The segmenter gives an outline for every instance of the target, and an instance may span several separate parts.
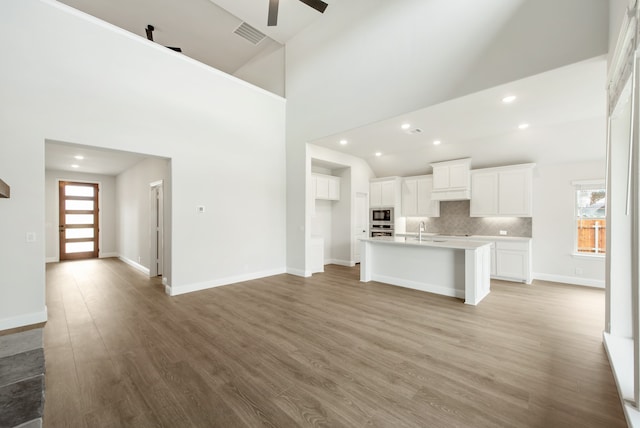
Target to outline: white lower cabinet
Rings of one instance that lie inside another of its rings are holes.
[[[522,242],[508,242],[496,241],[495,259],[496,269],[495,277],[503,279],[522,281],[527,283],[531,283],[531,245],[530,241]]]
[[[529,284],[532,282],[532,250],[530,238],[493,238],[489,236],[478,237],[478,236],[461,237],[457,236],[438,236],[443,239],[476,241],[491,243],[491,257],[490,274],[492,278],[513,281],[523,282]]]

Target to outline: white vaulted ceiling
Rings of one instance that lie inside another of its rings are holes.
[[[185,55],[223,71],[232,74],[249,61],[264,52],[279,47],[323,15],[298,1],[284,0],[280,1],[278,27],[266,27],[269,0],[69,0],[59,0],[61,2],[140,36],[146,38],[145,29],[147,25],[155,26],[154,37],[155,41],[166,46],[180,47]],[[234,33],[236,29],[244,21],[268,36],[256,46]]]
[[[305,130],[301,140],[364,158],[378,176],[423,174],[430,172],[429,162],[472,156],[474,168],[521,162],[568,162],[604,159],[606,58],[599,57],[453,99],[471,88],[485,87],[552,68],[540,63],[535,53],[550,51],[549,57],[559,58],[567,53],[553,51],[551,44],[534,51],[517,29],[523,25],[535,28],[555,17],[564,23],[574,2],[561,1],[554,15],[554,2],[516,0],[505,4],[495,1],[473,6],[478,13],[459,15],[460,8],[450,2],[421,1],[387,2],[379,0],[331,0],[324,15],[296,0],[280,0],[278,27],[266,27],[269,0],[59,0],[62,2],[145,38],[145,26],[155,25],[154,40],[164,45],[181,47],[186,55],[232,75],[254,59],[287,44],[287,103],[291,106],[287,121]],[[514,45],[529,47],[527,56],[513,58],[513,62],[473,62],[474,57],[502,58],[499,48],[509,44],[516,35]],[[244,21],[269,36],[255,46],[232,32]],[[405,51],[415,52],[410,62],[388,72],[396,79],[380,79],[378,71],[392,68]],[[414,85],[408,84],[415,76],[406,70],[421,69],[429,71]],[[399,128],[406,121],[423,132],[409,135]],[[512,105],[501,104],[501,99],[510,93],[519,97]],[[567,49],[581,59],[597,49],[581,51],[577,48]],[[602,10],[592,1],[585,12],[600,16]],[[480,76],[474,84],[459,76]],[[430,105],[419,110],[403,112],[402,104],[409,109]],[[525,130],[516,129],[524,121],[531,126]],[[530,59],[527,71],[517,68]],[[463,90],[446,89],[466,84]],[[406,32],[405,36],[393,38],[393,34]],[[416,23],[406,17],[418,15]],[[467,68],[475,70],[472,74],[463,74]],[[573,44],[558,40],[558,46]],[[340,146],[341,138],[350,142]],[[434,147],[435,139],[443,143]],[[387,117],[391,118],[360,126]],[[463,67],[469,61],[473,66]]]
[[[426,174],[432,171],[428,163],[471,156],[473,168],[528,162],[554,163],[604,160],[604,143],[606,136],[606,94],[604,83],[606,76],[606,57],[600,57],[571,65],[472,94],[375,123],[329,136],[311,143],[363,158],[369,163],[377,176]],[[509,104],[502,103],[502,98],[515,94],[516,100]],[[400,129],[403,123],[410,124],[409,132]],[[525,130],[517,128],[522,123],[529,125]],[[591,144],[594,138],[602,144]],[[346,145],[339,144],[341,140],[348,140]],[[436,140],[441,141],[439,145],[432,144]],[[422,131],[416,134],[416,127]]]

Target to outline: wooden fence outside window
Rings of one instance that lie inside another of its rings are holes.
[[[606,219],[579,219],[577,222],[577,227],[578,233],[577,242],[578,246],[577,250],[579,253],[600,254],[605,254],[606,250]]]

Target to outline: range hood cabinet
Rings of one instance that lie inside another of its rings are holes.
[[[433,169],[433,187],[431,199],[437,201],[450,201],[471,200],[470,163],[472,159],[468,158],[454,160],[430,164]]]

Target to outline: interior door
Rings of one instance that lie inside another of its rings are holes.
[[[98,183],[87,183],[59,181],[59,224],[60,260],[97,258],[99,249],[98,234],[99,230],[98,217],[99,212],[98,201]]]
[[[361,244],[359,238],[368,238],[369,222],[369,212],[368,195],[365,193],[356,193],[355,202],[355,227],[353,245],[354,262],[360,263],[360,250]]]

